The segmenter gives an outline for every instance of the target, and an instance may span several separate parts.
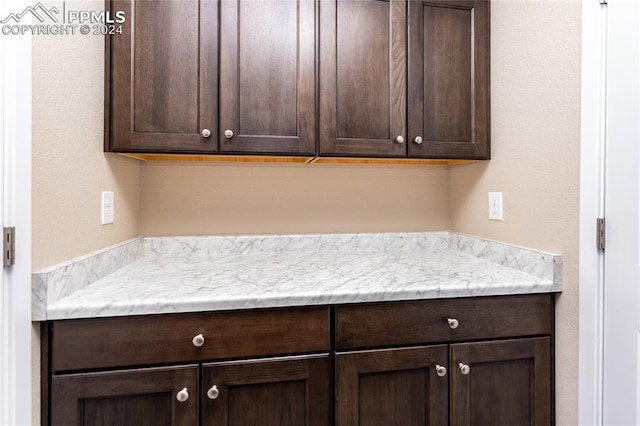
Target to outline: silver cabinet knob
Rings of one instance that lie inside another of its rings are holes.
[[[460,362],[458,366],[460,371],[463,375],[468,375],[470,372],[470,366],[466,364]]]
[[[453,318],[448,318],[447,320],[448,324],[451,329],[455,329],[458,328],[459,324],[459,322],[457,319]]]
[[[211,130],[207,129],[203,129],[201,132],[201,136],[205,138],[209,138],[211,135]]]
[[[217,387],[217,385],[213,385],[207,392],[207,397],[212,400],[215,400],[219,395],[219,391]]]
[[[395,138],[395,142],[399,144],[403,144],[405,140],[403,136],[401,135],[400,135]]]
[[[204,345],[205,341],[203,334],[199,334],[195,336],[194,336],[192,340],[193,345],[197,347],[200,347]]]
[[[420,136],[416,136],[413,140],[414,143],[418,145],[422,144],[423,142],[423,138]]]
[[[187,388],[185,387],[176,394],[176,399],[180,402],[182,403],[188,400],[189,398],[189,394]]]
[[[234,134],[234,132],[232,130],[228,129],[224,131],[224,134],[225,138],[229,139],[233,138]]]
[[[440,377],[445,377],[447,373],[447,370],[445,366],[440,365],[436,365],[435,370],[436,370],[436,374]]]

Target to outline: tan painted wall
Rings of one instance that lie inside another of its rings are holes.
[[[37,270],[133,237],[138,236],[139,188],[139,165],[137,161],[102,152],[103,138],[104,37],[80,34],[73,36],[36,36],[33,40],[33,195],[33,269]],[[115,190],[115,224],[101,226],[100,206],[102,190]],[[93,6],[97,10],[105,4],[97,1],[66,2],[67,9],[81,10]]]
[[[33,131],[32,156],[32,269],[38,270],[139,235],[138,233],[140,165],[137,161],[102,152],[103,122],[104,41],[101,36],[37,36],[33,38],[32,113]],[[33,425],[40,425],[40,341],[39,328],[35,325],[32,332],[33,397]],[[100,222],[100,193],[104,190],[115,190],[115,224],[102,226]],[[78,10],[93,7],[97,10],[105,5],[102,1],[84,2],[67,1],[66,6]]]
[[[147,163],[142,166],[141,191],[141,235],[257,234],[407,231],[434,230],[448,229],[450,225],[449,202],[449,170],[445,167],[367,166],[359,165],[271,165]]]
[[[452,229],[462,232],[562,254],[564,261],[564,291],[558,300],[556,322],[556,377],[557,425],[577,425],[578,303],[578,249],[580,94],[581,9],[579,1],[495,1],[492,6],[491,48],[492,142],[493,155],[491,162],[451,167],[451,197]],[[502,191],[504,195],[504,222],[488,221],[487,195],[488,191]]]

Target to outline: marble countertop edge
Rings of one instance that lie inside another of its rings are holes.
[[[215,311],[227,311],[247,309],[260,309],[366,303],[394,302],[467,297],[512,295],[517,294],[532,294],[561,292],[561,288],[549,282],[514,291],[515,287],[510,284],[471,289],[464,287],[453,287],[445,289],[436,288],[407,291],[379,291],[364,293],[344,293],[336,292],[329,295],[323,294],[304,294],[288,297],[277,296],[256,298],[246,297],[232,297],[221,299],[213,299],[191,300],[179,303],[169,304],[162,301],[154,301],[142,302],[134,304],[126,303],[104,306],[99,303],[90,303],[74,309],[67,306],[54,304],[47,310],[47,320],[62,320],[72,318],[101,318],[121,316],[124,308],[129,316],[191,313]]]
[[[32,274],[32,319],[38,321],[83,318],[301,306],[537,293],[562,292],[562,259],[560,255],[449,231],[397,233],[174,237],[138,237],[42,270]],[[309,266],[322,265],[321,269],[309,274]],[[424,254],[418,256],[403,256],[417,251]],[[300,261],[312,258],[312,263]]]

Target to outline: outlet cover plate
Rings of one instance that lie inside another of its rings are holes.
[[[101,214],[101,221],[102,225],[114,223],[114,191],[102,191]]]
[[[489,210],[489,219],[492,220],[503,221],[503,201],[502,192],[488,192]]]

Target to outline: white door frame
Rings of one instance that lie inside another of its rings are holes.
[[[0,180],[0,210],[2,214],[2,226],[16,226],[16,264],[3,270],[0,285],[0,425],[31,425],[33,405],[31,351],[32,346],[31,299],[31,91],[31,37],[27,35],[16,36],[0,34]],[[0,4],[0,19],[12,12],[19,13],[32,3],[28,0],[3,0]],[[31,18],[25,15],[20,24],[28,24]]]
[[[634,230],[638,229],[638,207],[640,179],[636,171],[640,162],[637,150],[638,129],[628,125],[638,123],[638,101],[640,94],[637,76],[640,45],[635,23],[640,22],[640,9],[634,0],[608,0],[609,6],[601,5],[598,0],[583,0],[582,41],[582,106],[580,204],[579,329],[579,425],[634,424],[639,422],[640,394],[638,372],[638,337],[637,308],[640,304],[638,300],[638,252],[640,237]],[[598,216],[609,219],[606,270],[604,254],[596,249],[595,220]],[[605,141],[608,137],[609,151],[605,159]]]
[[[596,247],[596,218],[604,216],[604,168],[606,61],[606,6],[600,4],[598,0],[583,0],[582,7],[581,139],[580,180],[579,307],[579,383],[578,387],[579,425],[602,425],[603,355],[603,304],[604,256]]]
[[[605,251],[604,304],[603,423],[610,426],[639,424],[638,411],[639,386],[638,379],[639,365],[638,334],[639,330],[640,250],[640,194],[639,151],[640,136],[638,121],[640,117],[639,93],[640,89],[640,33],[637,28],[640,17],[640,3],[636,0],[610,0],[607,9],[607,64],[605,210],[607,225],[607,242]]]

